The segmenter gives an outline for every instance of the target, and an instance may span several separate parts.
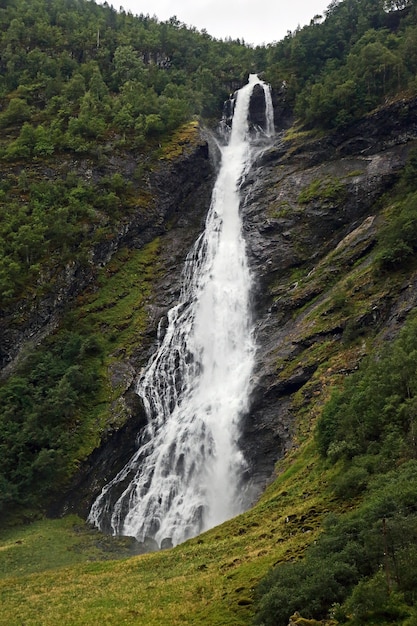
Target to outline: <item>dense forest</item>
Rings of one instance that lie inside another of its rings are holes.
[[[153,213],[148,183],[151,173],[175,141],[195,135],[197,125],[216,128],[227,96],[246,82],[248,73],[257,72],[285,99],[286,112],[297,131],[320,137],[343,130],[381,106],[417,95],[417,4],[411,0],[332,0],[324,16],[314,16],[309,24],[264,47],[251,47],[238,40],[218,40],[178,21],[175,16],[166,22],[97,5],[91,0],[5,0],[0,9],[0,315],[16,328],[23,323],[25,312],[53,292],[61,274],[72,267],[91,267],[93,247],[112,240],[134,212]],[[255,624],[285,626],[295,610],[311,620],[333,619],[336,624],[417,624],[417,443],[416,380],[417,326],[412,314],[399,336],[383,348],[376,347],[353,373],[333,391],[318,420],[314,441],[322,466],[333,472],[332,496],[346,512],[326,518],[323,533],[300,558],[277,564],[256,587]],[[35,347],[27,345],[14,363],[5,347],[0,345],[0,360],[6,372],[0,386],[0,517],[6,525],[44,514],[55,494],[65,489],[78,466],[99,443],[106,426],[108,390],[105,372],[110,353],[130,342],[113,320],[88,314],[91,302],[74,298],[54,329]],[[386,218],[378,233],[373,268],[377,280],[412,269],[417,245],[417,151],[414,147],[396,185],[386,200]],[[157,240],[141,249],[135,272],[140,271],[144,299],[154,278]],[[126,157],[136,164],[129,175],[116,165]],[[103,276],[97,268],[96,287],[105,289]],[[94,164],[94,177],[78,164]],[[122,261],[128,275],[130,257],[127,251]],[[138,319],[133,334],[143,330],[144,320]],[[106,311],[105,295],[96,310]]]
[[[415,92],[416,44],[415,8],[411,2],[393,3],[389,11],[380,0],[333,2],[323,17],[314,18],[310,25],[288,35],[282,42],[252,49],[237,41],[218,41],[173,19],[162,23],[148,16],[136,17],[90,1],[6,2],[0,13],[1,26],[0,119],[0,157],[4,166],[1,184],[2,212],[0,281],[3,305],[13,301],[39,273],[40,255],[58,256],[58,263],[71,258],[71,250],[85,250],[86,230],[93,230],[95,238],[123,217],[119,208],[129,206],[129,186],[116,174],[100,183],[100,198],[94,181],[81,181],[65,171],[52,186],[45,179],[37,180],[23,165],[30,162],[49,163],[59,154],[88,155],[98,161],[108,159],[110,150],[131,150],[146,156],[136,174],[139,180],[161,139],[196,115],[207,121],[219,120],[226,95],[244,83],[249,72],[260,71],[276,90],[286,84],[287,99],[301,123],[318,128],[341,127],[398,93]],[[21,202],[22,193],[28,200]]]
[[[108,159],[110,150],[131,150],[147,156],[136,174],[139,180],[162,138],[196,115],[207,121],[219,119],[225,97],[244,82],[249,71],[260,71],[276,90],[286,84],[288,103],[303,124],[320,128],[343,126],[400,92],[414,92],[417,61],[415,8],[411,2],[396,3],[388,10],[380,0],[332,2],[324,18],[314,18],[311,24],[266,47],[250,48],[238,41],[218,41],[173,19],[163,23],[144,15],[138,17],[90,2],[15,2],[6,3],[0,11],[1,28],[0,117],[0,155],[3,165],[1,188],[2,208],[0,281],[3,305],[13,301],[39,273],[40,255],[57,256],[59,262],[71,258],[71,250],[84,248],[88,223],[96,236],[122,218],[119,208],[129,206],[129,187],[117,174],[100,183],[100,198],[96,192],[95,181],[81,181],[65,171],[51,187],[45,179],[37,180],[23,165],[30,162],[49,163],[59,154],[88,155],[99,161]],[[28,200],[21,202],[22,193]]]

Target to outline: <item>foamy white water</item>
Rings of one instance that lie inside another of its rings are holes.
[[[175,545],[240,513],[247,505],[241,484],[246,464],[238,445],[240,419],[248,409],[255,349],[249,302],[251,278],[247,263],[239,211],[240,199],[239,187],[256,153],[250,138],[248,116],[250,98],[255,85],[260,84],[264,88],[267,120],[264,136],[273,135],[273,112],[269,87],[252,74],[248,84],[238,91],[229,143],[222,150],[221,163],[204,231],[187,257],[183,278],[183,285],[178,304],[169,311],[167,328],[158,348],[138,382],[137,392],[142,399],[148,416],[148,424],[138,443],[138,450],[119,474],[105,486],[91,508],[89,521],[116,534],[135,536],[140,541],[151,536],[159,543],[169,537]]]

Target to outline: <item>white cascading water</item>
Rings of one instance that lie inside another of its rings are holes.
[[[229,143],[222,150],[221,164],[203,234],[199,238],[186,260],[181,293],[178,304],[168,312],[168,324],[157,351],[140,377],[137,389],[146,409],[148,424],[138,443],[138,450],[119,474],[105,486],[91,508],[89,520],[101,529],[110,530],[115,534],[134,536],[141,542],[150,536],[159,543],[168,538],[175,545],[240,513],[246,505],[242,483],[245,461],[238,447],[240,417],[247,411],[255,349],[249,302],[251,281],[247,263],[239,210],[240,198],[239,187],[257,151],[251,144],[248,117],[250,98],[256,83],[264,88],[267,120],[264,136],[273,135],[273,111],[269,87],[254,75],[250,75],[248,84],[238,91]]]

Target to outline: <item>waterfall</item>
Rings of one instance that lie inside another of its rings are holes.
[[[251,141],[248,118],[249,102],[254,86],[259,83],[264,88],[267,123],[262,135],[267,136],[273,133],[272,106],[269,87],[254,75],[250,75],[248,84],[238,91],[228,145],[221,148],[221,163],[204,230],[186,259],[181,293],[177,304],[169,311],[166,329],[160,332],[159,346],[138,381],[137,392],[143,401],[149,421],[140,437],[136,453],[114,479],[105,486],[91,508],[88,520],[100,528],[118,534],[134,536],[140,541],[150,536],[159,543],[168,538],[175,545],[240,513],[247,505],[243,483],[245,461],[238,446],[240,417],[247,412],[255,350],[249,302],[251,284],[239,211],[240,199],[239,188],[259,147],[259,141]]]

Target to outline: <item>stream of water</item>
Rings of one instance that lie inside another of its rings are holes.
[[[248,268],[239,209],[241,183],[259,149],[259,134],[265,137],[273,135],[273,111],[269,87],[254,75],[250,75],[248,84],[238,91],[228,143],[221,150],[221,163],[204,230],[186,259],[181,293],[178,303],[170,311],[156,351],[138,381],[137,392],[142,399],[147,413],[148,423],[138,442],[137,452],[117,476],[105,486],[91,508],[88,521],[115,534],[134,536],[141,542],[148,536],[160,543],[169,538],[175,545],[238,514],[247,506],[242,480],[246,465],[238,444],[240,418],[247,412],[255,354],[255,345],[250,309],[251,276]],[[262,131],[250,132],[248,118],[250,98],[254,88],[259,83],[265,92],[266,126]]]

